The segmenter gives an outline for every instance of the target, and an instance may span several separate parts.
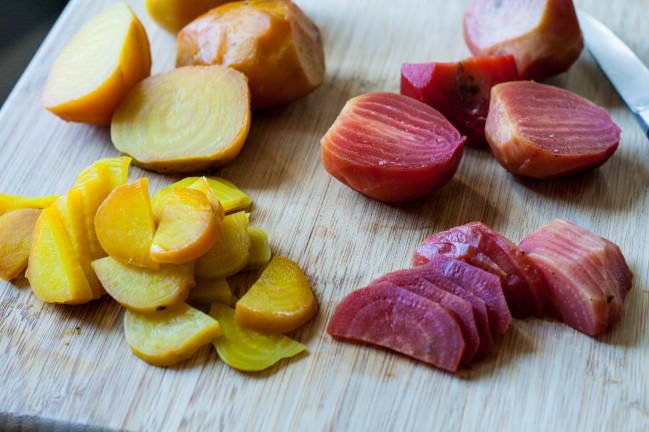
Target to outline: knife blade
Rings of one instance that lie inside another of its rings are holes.
[[[649,137],[649,69],[618,36],[599,21],[585,12],[579,11],[578,15],[580,24],[588,49],[598,65],[607,77],[621,98],[637,118],[645,134]]]

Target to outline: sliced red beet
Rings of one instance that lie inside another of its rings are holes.
[[[323,138],[321,144],[321,156],[325,169],[333,176],[351,188],[377,200],[391,203],[407,201],[422,197],[447,183],[455,173],[462,155],[465,138],[436,110],[423,103],[401,95],[389,93],[374,93],[356,97],[348,101],[335,122]]]
[[[519,73],[523,79],[541,80],[565,71],[577,60],[583,48],[583,38],[572,0],[520,0],[514,1],[492,0],[472,0],[464,19],[464,32],[465,40],[471,52],[476,56],[511,54],[516,58]]]
[[[456,314],[466,343],[466,347],[461,364],[468,364],[475,356],[480,345],[480,338],[472,306],[469,302],[455,295],[436,286],[422,277],[420,273],[411,269],[407,269],[391,273],[384,276],[371,283],[370,287],[382,285],[388,285],[400,287],[438,303]]]
[[[613,121],[607,112],[593,103],[569,91],[555,87],[532,82],[511,82],[497,85],[493,88],[490,108],[485,131],[487,140],[495,156],[503,167],[515,174],[542,179],[560,177],[598,167],[611,157],[620,143],[621,130]]]
[[[573,223],[561,220],[555,220],[527,237],[521,242],[520,247],[538,267],[546,278],[550,305],[561,321],[582,332],[594,336],[602,333],[621,318],[623,311],[623,304],[627,293],[631,288],[632,274],[618,246]]]
[[[349,294],[340,303],[331,319],[327,330],[330,335],[339,338],[363,342],[388,348],[448,371],[455,372],[459,368],[466,345],[460,326],[452,313],[437,303],[399,287],[384,285],[371,288],[363,288]]]
[[[430,258],[441,255],[458,259],[489,272],[500,278],[508,305],[513,316],[520,319],[527,317],[533,313],[539,317],[543,315],[545,302],[545,286],[542,276],[537,268],[515,244],[499,233],[480,222],[472,222],[467,224],[434,234],[425,239],[416,249],[413,258],[413,265],[419,265],[429,262]]]
[[[487,143],[484,134],[485,124],[488,112],[491,88],[496,84],[519,79],[514,57],[510,55],[475,58],[471,58],[455,63],[403,64],[401,70],[401,94],[414,98],[429,105],[438,110],[467,138],[467,144],[476,147],[486,147]]]

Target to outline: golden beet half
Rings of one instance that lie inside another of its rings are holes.
[[[168,31],[173,33],[177,32],[194,19],[206,12],[228,1],[229,0],[146,0],[146,7],[147,11],[153,20],[159,25]]]

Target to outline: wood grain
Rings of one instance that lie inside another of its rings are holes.
[[[508,175],[487,152],[468,149],[455,180],[436,194],[415,203],[390,207],[365,198],[329,178],[319,162],[319,140],[348,98],[368,91],[397,91],[400,63],[407,61],[455,60],[469,55],[461,36],[461,16],[468,1],[416,0],[301,0],[297,1],[322,29],[326,41],[327,80],[317,92],[287,107],[255,114],[251,135],[239,159],[217,173],[237,183],[255,198],[254,223],[268,228],[274,252],[296,258],[309,275],[322,306],[318,318],[296,335],[308,346],[309,354],[257,375],[241,374],[222,365],[211,348],[178,367],[163,369],[150,366],[133,357],[122,337],[120,308],[107,299],[80,308],[41,304],[23,282],[0,285],[0,424],[72,425],[135,430],[454,430],[649,431],[649,337],[646,317],[649,313],[649,170],[649,143],[586,52],[569,72],[551,81],[604,105],[625,131],[617,154],[604,167],[583,176],[551,182],[521,180]],[[635,274],[634,288],[627,300],[626,315],[620,324],[600,339],[592,339],[555,322],[533,319],[517,321],[489,358],[453,376],[385,351],[334,342],[323,331],[336,303],[350,291],[387,272],[407,266],[414,246],[427,234],[472,220],[481,220],[516,240],[554,218],[569,218],[620,244]],[[98,158],[115,154],[106,129],[64,123],[42,109],[39,102],[46,74],[55,57],[76,29],[111,0],[72,0],[0,112],[0,184],[6,193],[45,194],[65,192],[81,169]],[[649,59],[645,0],[610,1],[578,0],[578,5],[610,26],[644,59]],[[160,30],[145,15],[142,0],[130,1],[148,29],[153,48],[155,73],[173,67],[174,37]],[[148,173],[154,189],[168,183],[171,179]],[[132,178],[146,173],[133,169]]]

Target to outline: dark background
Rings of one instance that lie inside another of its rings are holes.
[[[0,105],[3,103],[35,52],[66,4],[68,0],[0,0]]]

